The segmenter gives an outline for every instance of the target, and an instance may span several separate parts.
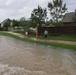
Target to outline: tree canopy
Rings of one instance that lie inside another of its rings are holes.
[[[39,25],[40,26],[43,24],[47,16],[47,12],[46,8],[44,9],[42,9],[39,5],[38,8],[33,10],[31,14],[32,25],[33,24],[35,26]]]
[[[51,18],[51,22],[55,25],[57,26],[59,22],[60,24],[61,22],[61,21],[65,12],[66,12],[67,8],[66,9],[66,4],[63,4],[63,0],[53,0],[53,1],[48,3],[48,7],[50,12]]]
[[[31,24],[31,20],[30,19],[28,20],[24,17],[23,16],[20,20],[20,24],[24,29],[25,31],[29,29],[32,25]]]

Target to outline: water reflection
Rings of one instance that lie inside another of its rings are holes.
[[[67,50],[59,48],[48,46],[41,45],[37,44],[30,43],[18,40],[13,38],[2,36],[0,36],[0,64],[1,62],[0,67],[0,75],[2,74],[3,75],[3,74],[10,75],[76,75],[76,53],[75,51]]]

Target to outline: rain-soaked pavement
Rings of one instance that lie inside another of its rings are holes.
[[[21,41],[10,37],[0,36],[0,75],[76,75],[76,51],[68,50],[54,47],[50,46],[40,45],[38,44]]]

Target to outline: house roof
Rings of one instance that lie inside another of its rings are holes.
[[[10,18],[6,19],[0,23],[3,24],[9,22],[10,24],[11,20],[9,19]]]
[[[66,13],[63,18],[62,22],[73,22],[73,18],[74,19],[76,15],[76,11],[74,12]]]

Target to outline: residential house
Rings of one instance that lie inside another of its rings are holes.
[[[76,22],[75,24],[76,20],[76,9],[75,12],[69,12],[64,15],[62,22],[63,22],[63,26],[57,27],[51,27],[53,26],[49,27],[38,27],[38,32],[39,34],[43,34],[44,30],[47,29],[50,35],[51,34],[60,34],[73,35],[74,34],[75,36],[76,32]],[[75,23],[74,21],[75,18]]]
[[[11,27],[12,21],[13,20],[11,20],[8,18],[9,19],[5,19],[5,20],[1,22],[1,27],[5,30],[10,30],[10,25]],[[8,24],[9,26],[9,27],[5,27],[4,24]]]
[[[11,20],[8,18],[9,19],[5,19],[5,20],[1,22],[1,27],[3,27],[5,23],[11,24]]]
[[[62,33],[67,34],[76,34],[76,9],[74,12],[70,12],[65,14],[63,20],[62,19],[63,24]]]
[[[76,24],[75,22],[74,24],[74,19],[76,19],[76,9],[75,12],[70,12],[65,14],[62,21],[63,22],[63,26],[75,26]]]

